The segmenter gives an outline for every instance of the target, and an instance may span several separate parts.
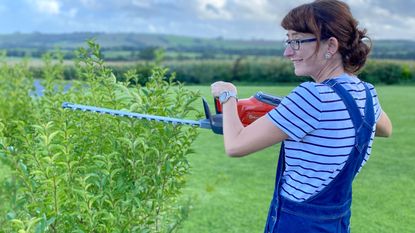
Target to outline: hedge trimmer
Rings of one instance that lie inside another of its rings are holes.
[[[76,104],[65,102],[62,105],[63,108],[88,112],[93,112],[103,114],[147,120],[152,121],[157,121],[165,123],[194,126],[206,129],[210,129],[217,134],[223,134],[222,119],[222,109],[218,99],[215,99],[215,106],[216,114],[212,116],[206,100],[203,97],[203,105],[206,119],[197,120],[191,120],[176,118],[161,116],[144,114],[98,107],[86,105]],[[247,126],[274,108],[280,103],[282,98],[258,92],[253,96],[246,99],[240,99],[237,104],[239,117],[244,126]]]

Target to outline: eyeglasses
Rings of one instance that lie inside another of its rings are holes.
[[[308,39],[296,39],[288,40],[284,41],[284,46],[286,49],[289,45],[293,50],[299,50],[301,46],[302,43],[305,43],[317,41],[317,38],[312,38]]]

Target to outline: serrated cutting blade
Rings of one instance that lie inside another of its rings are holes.
[[[62,103],[62,108],[75,110],[87,112],[93,112],[103,114],[109,114],[109,115],[125,117],[140,119],[151,121],[155,121],[167,123],[172,124],[179,124],[184,125],[195,126],[207,129],[211,129],[210,122],[206,119],[195,121],[197,120],[191,120],[176,118],[168,117],[153,115],[136,113],[119,110],[116,110],[107,108],[103,108],[94,106],[77,104],[66,102]]]

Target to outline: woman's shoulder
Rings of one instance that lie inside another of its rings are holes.
[[[308,81],[300,84],[296,89],[296,90],[303,91],[311,93],[319,99],[321,99],[321,96],[328,92],[331,92],[331,88],[327,85],[320,83],[313,82],[309,81]]]
[[[295,88],[293,90],[288,96],[288,100],[289,99],[293,102],[307,103],[316,107],[320,106],[320,104],[322,101],[321,95],[321,91],[317,84],[314,82],[304,82],[300,84]]]
[[[318,91],[320,85],[318,83],[309,81],[305,81],[307,82],[304,82],[298,85],[295,89],[296,90],[308,91],[309,92],[318,93],[319,89]]]
[[[318,92],[314,83],[312,82],[307,81],[300,84],[296,87],[293,89],[292,93],[301,94],[313,94],[313,95],[318,93]]]

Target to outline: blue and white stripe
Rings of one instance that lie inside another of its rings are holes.
[[[303,201],[319,192],[330,183],[343,168],[354,145],[355,137],[355,131],[348,112],[341,98],[327,85],[311,82],[305,82],[296,88],[287,96],[283,100],[279,106],[268,113],[268,117],[275,125],[288,134],[289,138],[285,141],[286,169],[283,175],[282,191],[281,195],[291,200],[298,201]],[[363,115],[366,97],[364,85],[357,77],[344,74],[336,79],[355,99],[360,110]],[[376,91],[372,85],[368,84],[373,98],[376,122],[380,116],[381,110]],[[362,165],[368,160],[374,135],[374,129],[371,142]]]

